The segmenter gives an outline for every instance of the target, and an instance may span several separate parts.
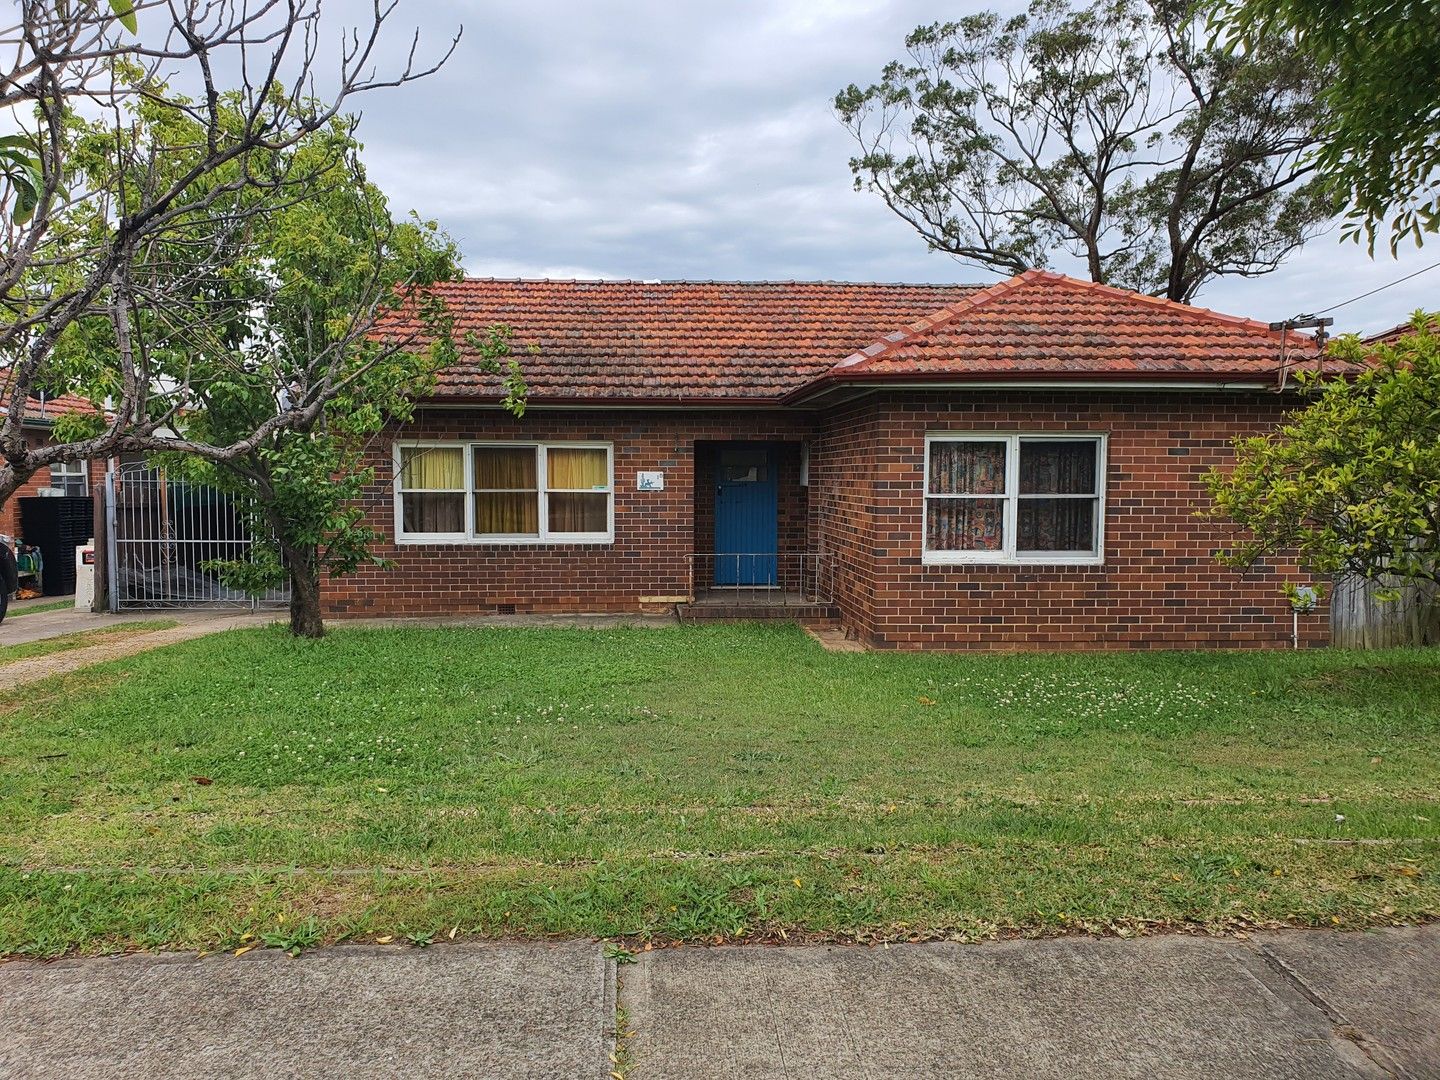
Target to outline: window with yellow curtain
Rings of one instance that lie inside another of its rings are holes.
[[[607,449],[603,448],[550,446],[546,448],[547,531],[552,534],[603,534],[609,531],[609,510],[611,490]]]
[[[437,538],[503,543],[507,541],[606,542],[611,538],[613,487],[610,446],[561,443],[457,443],[447,446],[401,446],[397,494],[400,504],[400,537],[427,540]]]
[[[474,531],[477,536],[508,536],[533,537],[539,534],[537,451],[535,447],[478,446],[474,448],[473,468],[474,486]]]
[[[399,483],[402,512],[402,531],[409,534],[445,535],[466,533],[465,510],[466,491],[463,450],[457,447],[402,447],[399,452],[401,465]]]

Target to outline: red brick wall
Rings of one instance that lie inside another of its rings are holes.
[[[704,465],[697,474],[696,444],[736,439],[784,443],[781,468],[782,550],[831,550],[840,566],[836,593],[847,624],[866,642],[879,648],[1185,648],[1281,646],[1289,643],[1290,618],[1281,583],[1308,580],[1287,564],[1241,573],[1213,561],[1225,527],[1192,516],[1206,500],[1200,478],[1209,467],[1230,461],[1232,436],[1270,429],[1282,418],[1282,403],[1269,395],[1067,393],[886,394],[816,418],[789,412],[532,411],[520,421],[493,410],[425,410],[397,436],[407,439],[609,440],[615,447],[615,542],[608,545],[380,544],[378,551],[395,569],[369,569],[326,585],[327,606],[333,614],[407,615],[485,613],[510,604],[519,612],[635,611],[642,596],[680,596],[689,590],[687,553],[713,545],[705,526]],[[1109,435],[1104,565],[1096,566],[923,565],[920,558],[924,433],[936,431],[1099,431]],[[365,502],[369,519],[386,537],[393,537],[392,442],[387,435],[371,451],[378,476]],[[1323,644],[1329,629],[1324,612],[1301,619],[1305,645]],[[664,492],[636,492],[636,471],[663,470]],[[799,443],[812,439],[809,492],[799,489]],[[802,537],[798,509],[808,493],[808,537]]]
[[[512,604],[517,612],[637,611],[642,596],[682,596],[689,590],[688,555],[695,548],[695,443],[719,441],[772,441],[797,444],[811,434],[811,416],[781,411],[682,412],[601,410],[562,412],[535,408],[518,420],[497,410],[427,410],[403,429],[377,440],[370,455],[378,474],[364,505],[371,524],[393,540],[392,446],[395,439],[492,439],[608,441],[614,443],[615,541],[607,545],[575,544],[380,544],[375,551],[395,564],[393,570],[369,569],[325,584],[326,606],[332,614],[404,616],[493,612],[499,606]],[[655,469],[665,473],[664,492],[636,492],[636,472]],[[798,451],[792,469],[798,477]]]
[[[0,534],[15,537],[20,529],[19,499],[37,496],[39,489],[51,486],[49,468],[41,468],[0,507]],[[90,492],[96,491],[104,482],[105,466],[104,461],[90,461],[89,466]],[[25,434],[29,445],[34,448],[48,444],[48,435],[42,431],[27,430]]]
[[[1231,437],[1270,429],[1281,420],[1283,405],[1273,395],[1036,393],[894,394],[872,398],[825,417],[812,452],[812,501],[821,539],[841,560],[841,601],[846,622],[866,643],[882,648],[968,649],[973,648],[1039,649],[1280,647],[1289,644],[1292,618],[1280,587],[1285,580],[1308,581],[1293,565],[1281,564],[1245,573],[1217,564],[1212,554],[1224,541],[1226,527],[1195,518],[1193,511],[1207,502],[1201,478],[1210,467],[1231,461]],[[921,508],[925,433],[943,431],[1098,431],[1109,434],[1104,562],[1103,566],[922,565]],[[1324,611],[1302,618],[1303,644],[1317,645],[1329,639]]]

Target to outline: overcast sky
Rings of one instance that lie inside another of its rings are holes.
[[[401,212],[412,208],[440,220],[464,248],[467,270],[473,275],[723,279],[815,279],[965,282],[994,280],[996,275],[933,252],[873,195],[854,192],[847,163],[852,143],[830,109],[834,93],[850,82],[872,82],[885,62],[901,54],[905,33],[922,22],[959,17],[981,7],[930,0],[778,0],[700,4],[639,0],[581,3],[574,0],[403,0],[396,22],[420,26],[425,44],[440,49],[457,24],[465,27],[460,48],[441,73],[417,84],[364,97],[362,133],[370,172]],[[1196,301],[1214,309],[1271,320],[1325,308],[1439,260],[1432,248],[1373,259],[1333,234],[1318,238],[1277,273],[1252,281],[1231,279],[1210,285]],[[1439,269],[1335,312],[1337,331],[1376,331],[1394,325],[1418,307],[1440,308]],[[332,28],[369,8],[369,0],[331,0],[327,12]]]

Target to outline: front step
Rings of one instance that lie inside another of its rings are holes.
[[[698,603],[682,603],[675,606],[680,621],[725,621],[788,620],[809,623],[834,623],[840,619],[839,605],[823,603],[809,603],[781,604],[757,602],[716,603],[711,601]]]

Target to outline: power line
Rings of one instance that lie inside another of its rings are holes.
[[[1440,261],[1413,272],[1405,276],[1349,299],[1313,313],[1317,315],[1333,311],[1374,295],[1389,288],[1407,281],[1426,272],[1440,267]]]

